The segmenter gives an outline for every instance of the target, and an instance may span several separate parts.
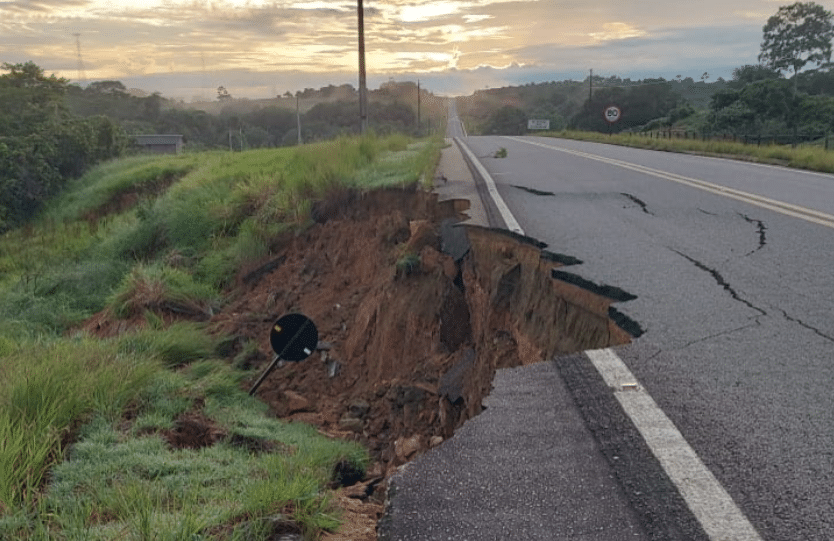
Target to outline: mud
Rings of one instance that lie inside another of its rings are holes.
[[[268,335],[273,322],[284,313],[303,312],[317,324],[321,348],[305,361],[277,368],[256,392],[279,418],[313,424],[329,436],[359,441],[367,447],[375,460],[363,483],[341,490],[336,498],[347,514],[344,532],[325,539],[375,539],[371,526],[382,509],[375,496],[385,483],[379,483],[399,466],[452,436],[462,423],[480,413],[496,369],[535,363],[560,354],[627,343],[631,336],[609,317],[611,298],[552,276],[553,269],[573,259],[543,251],[543,243],[507,232],[469,226],[449,226],[468,203],[459,201],[438,202],[435,195],[413,189],[339,193],[313,206],[314,223],[302,232],[275,239],[271,255],[241,272],[224,308],[210,319],[213,333],[232,337],[228,354],[240,366],[253,368],[249,387],[272,358]],[[184,419],[169,440],[195,430],[202,439],[221,437],[191,426],[192,419]],[[97,329],[114,328],[98,316]]]

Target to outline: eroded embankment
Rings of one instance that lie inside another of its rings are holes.
[[[461,217],[458,211],[465,202],[437,202],[435,195],[419,191],[389,189],[363,194],[344,192],[314,206],[313,214],[317,223],[301,234],[276,243],[273,257],[242,273],[232,301],[213,320],[219,333],[235,336],[239,345],[254,341],[258,346],[246,362],[260,370],[272,355],[268,340],[271,323],[284,312],[302,311],[318,325],[322,348],[306,361],[277,369],[263,384],[257,394],[270,404],[276,416],[316,424],[326,433],[364,441],[377,461],[372,474],[381,476],[452,435],[463,422],[482,411],[481,400],[488,393],[496,369],[543,361],[557,354],[627,343],[631,337],[608,317],[611,299],[552,277],[551,272],[561,259],[545,252],[537,241],[504,232],[475,227],[449,225]]]

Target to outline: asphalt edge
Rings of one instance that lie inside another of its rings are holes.
[[[558,357],[553,360],[580,414],[615,476],[634,511],[640,518],[650,539],[658,541],[711,541],[673,482],[653,453],[633,422],[616,399],[615,395],[585,353],[581,352]]]

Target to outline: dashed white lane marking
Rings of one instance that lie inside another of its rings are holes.
[[[460,138],[454,138],[458,141],[459,145],[467,155],[485,182],[486,186],[508,229],[523,236],[524,232],[508,208],[498,192],[495,182],[491,176],[477,158]]]
[[[616,398],[625,412],[631,419],[659,462],[678,489],[684,500],[712,541],[763,541],[759,535],[729,495],[687,442],[677,428],[642,387],[623,361],[610,348],[585,352],[605,381],[613,390]],[[507,225],[518,234],[525,234],[498,192],[491,177],[465,144],[460,144],[490,187],[489,192]]]
[[[680,432],[650,396],[640,385],[623,361],[610,348],[585,352],[608,386],[612,387],[615,397],[634,424],[712,541],[761,541],[761,538],[730,496],[685,440]]]
[[[829,214],[727,187],[701,180],[624,161],[575,150],[558,147],[549,144],[508,136],[506,138],[516,141],[605,163],[695,188],[725,197],[740,201],[823,226],[834,228],[834,216]]]

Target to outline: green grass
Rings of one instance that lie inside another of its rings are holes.
[[[737,142],[713,140],[649,138],[641,134],[620,134],[610,135],[597,132],[564,131],[539,134],[544,136],[589,141],[656,150],[675,152],[687,152],[713,156],[726,157],[787,166],[797,168],[830,173],[834,173],[834,151],[826,151],[819,144],[799,146],[795,148],[783,145],[747,145]]]
[[[121,410],[139,388],[146,382],[153,370],[149,362],[135,356],[120,354],[114,345],[89,339],[59,341],[47,344],[28,342],[6,346],[7,352],[0,367],[0,510],[33,502],[45,479],[48,468],[60,459],[62,441],[76,424],[93,411],[103,414]]]
[[[321,437],[313,427],[270,419],[265,405],[240,390],[245,375],[217,356],[221,339],[209,336],[199,323],[170,322],[172,315],[204,319],[222,307],[224,288],[242,266],[269,254],[280,235],[309,226],[311,202],[334,190],[408,185],[429,179],[439,157],[440,139],[414,141],[400,134],[383,138],[349,138],[296,148],[127,158],[99,166],[75,182],[33,222],[0,237],[0,539],[43,540],[62,539],[254,539],[267,537],[271,522],[282,513],[311,537],[338,524],[325,490],[337,462],[346,460],[361,468],[369,462],[366,451],[357,445]],[[213,420],[225,436],[219,442],[199,450],[172,450],[161,437],[182,413],[196,411]],[[106,307],[114,317],[144,321],[142,328],[111,339],[91,339],[76,329],[85,319]],[[268,442],[269,452],[255,451],[234,442]]]
[[[361,468],[367,467],[367,454],[359,445],[327,439],[305,424],[286,423],[265,416],[265,405],[247,395],[235,384],[243,376],[217,361],[202,361],[181,372],[158,372],[151,383],[133,401],[138,414],[131,428],[111,416],[97,416],[80,430],[80,441],[71,447],[67,459],[53,468],[51,489],[30,513],[25,526],[31,530],[51,531],[65,539],[107,540],[124,537],[140,539],[209,539],[224,526],[241,532],[264,527],[274,516],[283,513],[309,534],[339,526],[328,501],[326,487],[336,463],[344,459]],[[161,436],[175,416],[194,407],[196,400],[204,401],[203,413],[215,419],[226,436],[216,444],[198,449],[172,449]],[[0,537],[18,535],[25,539],[19,512],[0,520]],[[235,441],[265,441],[275,446],[273,452],[253,452]],[[167,419],[168,423],[147,423],[148,419]]]

